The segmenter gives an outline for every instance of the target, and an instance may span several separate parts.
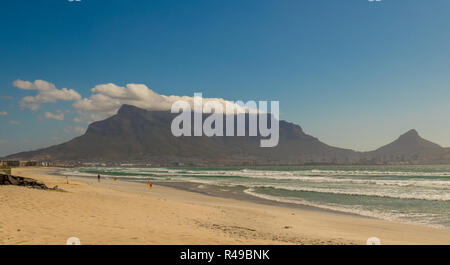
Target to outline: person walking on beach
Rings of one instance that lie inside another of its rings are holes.
[[[100,182],[100,174],[98,174],[98,182]]]

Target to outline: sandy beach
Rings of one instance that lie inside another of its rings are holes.
[[[66,192],[39,190],[14,186],[0,186],[0,244],[48,244],[63,245],[70,236],[79,238],[82,244],[365,244],[368,237],[378,237],[383,244],[450,244],[450,230],[398,223],[350,215],[317,210],[268,205],[226,198],[222,198],[156,185],[150,190],[145,184],[103,179],[99,184],[96,179],[78,178],[70,178],[68,185],[64,176],[51,176],[49,168],[18,168],[13,170],[14,175],[34,178],[45,183],[49,187],[57,186]]]

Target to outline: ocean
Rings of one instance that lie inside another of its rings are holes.
[[[403,166],[312,166],[278,167],[183,168],[121,167],[92,167],[63,169],[59,174],[70,176],[95,177],[100,174],[104,177],[116,177],[122,180],[141,182],[150,181],[163,184],[180,183],[196,187],[199,191],[209,188],[231,193],[241,193],[277,203],[285,203],[311,206],[324,209],[382,219],[423,225],[441,228],[450,228],[450,165],[429,165],[419,166],[405,165]]]

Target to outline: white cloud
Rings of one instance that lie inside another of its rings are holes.
[[[159,94],[150,89],[146,85],[140,84],[127,84],[124,88],[111,83],[98,85],[91,89],[93,93],[90,98],[84,98],[75,102],[72,106],[80,112],[80,117],[73,120],[76,122],[80,122],[84,121],[89,122],[100,120],[113,115],[117,113],[117,110],[124,104],[132,105],[147,110],[154,110],[169,111],[171,108],[173,103],[179,100],[183,100],[189,102],[193,107],[194,97],[184,96],[174,96],[176,95],[167,96]],[[229,101],[219,98],[203,98],[203,104],[213,100],[219,102],[224,106]],[[246,110],[239,106],[235,105],[239,112],[246,112]]]
[[[22,123],[18,121],[10,121],[9,124],[14,125],[19,125]]]
[[[4,111],[2,111],[1,113],[0,111],[0,116],[4,116],[8,115],[8,112]]]
[[[48,82],[43,80],[37,80],[33,82],[20,80],[17,80],[12,83],[16,87],[23,90],[34,90],[39,92],[36,96],[27,96],[23,98],[20,102],[21,106],[28,109],[33,110],[37,110],[42,103],[52,103],[56,102],[60,100],[65,101],[72,101],[81,100],[81,95],[74,90],[65,88],[57,89],[54,84]]]
[[[80,94],[73,90],[64,88],[59,91],[54,84],[41,80],[37,80],[33,82],[20,80],[15,80],[14,86],[24,90],[34,90],[38,91],[38,95],[24,97],[21,101],[21,106],[33,110],[37,110],[42,103],[55,102],[59,100],[70,101],[75,101],[73,106],[80,115],[72,120],[77,123],[98,121],[104,119],[117,113],[118,109],[125,104],[131,105],[148,110],[153,110],[170,111],[173,103],[180,100],[187,101],[193,108],[194,97],[186,96],[177,96],[173,95],[169,96],[159,94],[142,84],[128,84],[124,87],[119,86],[111,83],[98,85],[91,89],[92,95],[88,98],[81,98]],[[220,103],[224,106],[228,101],[221,98],[203,98],[203,104],[212,101],[216,101]],[[64,119],[64,115],[60,113],[58,114],[46,113],[46,117],[60,120]],[[247,112],[246,108],[233,104],[239,113]]]
[[[55,114],[48,112],[45,113],[45,117],[49,119],[59,120],[60,121],[64,120],[64,113],[60,111],[56,111],[58,112]]]

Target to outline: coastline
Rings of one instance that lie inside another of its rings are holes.
[[[220,188],[214,189],[208,188],[203,190],[198,188],[198,184],[185,182],[169,182],[153,181],[152,183],[184,191],[202,194],[206,196],[218,197],[228,199],[230,199],[247,202],[285,208],[305,210],[321,212],[337,214],[374,219],[377,219],[373,217],[367,217],[360,215],[352,213],[340,211],[333,210],[324,208],[302,204],[276,201],[254,196],[244,192],[244,191],[230,193],[229,191],[221,191]]]
[[[99,184],[96,179],[70,177],[68,185],[64,176],[53,176],[50,168],[18,168],[13,170],[14,175],[30,177],[43,182],[50,187],[57,186],[67,192],[44,191],[12,186],[0,186],[1,213],[7,213],[0,217],[0,244],[64,244],[69,237],[79,237],[82,244],[365,244],[368,237],[379,237],[382,244],[450,244],[450,230],[387,221],[308,207],[291,207],[205,194],[157,184],[150,190],[142,183],[103,179]]]
[[[297,209],[305,209],[315,211],[319,211],[352,216],[358,216],[363,217],[363,216],[353,213],[344,212],[307,205],[301,204],[276,201],[254,196],[251,195],[242,191],[233,191],[229,190],[225,191],[220,187],[211,187],[199,188],[199,186],[204,186],[206,185],[190,182],[171,182],[152,179],[151,183],[155,185],[159,185],[183,191],[201,194],[207,196],[217,197],[260,204],[290,208]],[[55,168],[55,170],[47,173],[56,177],[61,176],[61,171]],[[66,175],[72,179],[92,179],[92,177]],[[119,178],[122,182],[135,183],[141,183],[145,185],[146,181],[133,181]],[[104,179],[112,180],[112,176],[103,176]],[[373,217],[365,217],[368,218],[375,218]]]

